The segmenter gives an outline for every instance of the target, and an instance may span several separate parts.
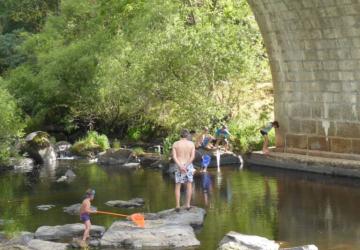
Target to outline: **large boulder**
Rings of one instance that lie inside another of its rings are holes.
[[[131,159],[133,155],[133,153],[131,150],[125,149],[109,149],[104,153],[100,154],[98,161],[100,164],[107,165],[122,165],[128,163]]]
[[[63,208],[64,212],[65,212],[72,215],[79,215],[80,213],[81,204],[79,203],[75,204],[74,204],[70,206],[66,207]],[[91,205],[91,209],[92,211],[96,211],[97,209],[96,207],[92,206]]]
[[[69,224],[58,226],[42,226],[37,229],[35,233],[35,238],[37,239],[54,241],[71,239],[75,237],[78,237],[82,235],[84,231],[84,225],[80,223],[75,223],[77,224]],[[91,227],[90,236],[95,238],[99,238],[104,234],[105,230],[105,228],[101,226],[92,225]]]
[[[279,244],[271,240],[269,240],[263,237],[250,235],[246,235],[231,231],[230,232],[226,234],[220,243],[219,246],[218,250],[266,250],[278,250],[279,248]]]
[[[64,250],[68,249],[68,244],[45,241],[37,239],[32,239],[28,244],[28,248],[32,250]]]
[[[127,208],[133,208],[140,207],[144,206],[145,202],[143,198],[135,198],[127,201],[119,200],[109,201],[105,203],[106,205],[114,207]]]
[[[56,161],[56,154],[54,149],[50,142],[49,137],[49,135],[45,132],[41,131],[37,131],[29,134],[25,137],[25,143],[23,147],[23,151],[27,152],[31,158],[35,160],[36,163],[41,164],[53,165]]]
[[[179,212],[176,212],[176,210],[172,209],[161,211],[157,213],[146,213],[145,216],[145,220],[164,220],[167,224],[184,225],[189,225],[193,227],[194,228],[198,228],[202,226],[205,218],[206,212],[204,209],[196,207],[192,207],[188,210],[184,208],[181,208]]]
[[[240,165],[241,163],[241,156],[235,154],[235,153],[228,151],[227,152],[220,150],[220,166],[235,165]],[[203,155],[207,154],[211,157],[211,161],[208,167],[217,167],[216,152],[216,150],[210,150],[198,149],[197,148],[195,157],[194,164],[199,165],[201,165]]]
[[[101,239],[101,246],[108,248],[145,248],[160,249],[192,247],[199,246],[200,242],[196,238],[193,228],[191,226],[182,224],[181,225],[169,224],[163,220],[150,220],[145,222],[145,228],[141,228],[134,226],[131,222],[125,221],[120,221],[114,222]]]
[[[144,167],[152,167],[152,163],[153,164],[158,161],[161,160],[161,156],[158,154],[146,153],[148,154],[144,154],[139,157],[141,164]]]

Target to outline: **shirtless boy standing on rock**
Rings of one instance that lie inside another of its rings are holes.
[[[190,205],[192,190],[193,174],[195,170],[192,163],[194,159],[195,155],[195,146],[193,142],[188,140],[189,130],[183,129],[180,134],[181,139],[173,144],[172,151],[172,156],[177,166],[177,169],[175,173],[175,189],[176,207],[176,211],[179,212],[180,210],[180,192],[181,184],[186,184],[186,202],[185,206],[188,211],[191,208]]]

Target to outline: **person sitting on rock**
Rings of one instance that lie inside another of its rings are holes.
[[[81,207],[80,208],[80,220],[84,223],[85,227],[84,234],[83,232],[83,237],[81,243],[81,247],[85,247],[87,245],[86,242],[86,241],[89,237],[91,227],[90,214],[95,212],[91,210],[91,202],[94,198],[95,194],[95,190],[91,189],[88,189],[86,192],[86,196],[82,203]]]
[[[222,125],[222,127],[216,131],[215,138],[216,136],[216,143],[215,147],[219,147],[219,145],[221,142],[224,146],[226,152],[228,149],[229,144],[228,139],[231,135],[226,125]]]
[[[212,142],[215,138],[211,135],[210,136],[208,127],[204,127],[203,130],[203,132],[198,139],[196,143],[197,148],[209,149],[208,150],[215,148],[214,147],[212,143]]]
[[[275,121],[268,123],[266,127],[262,128],[260,131],[261,134],[264,138],[263,146],[262,150],[264,154],[269,154],[269,150],[268,147],[269,141],[268,134],[271,130],[273,128],[277,129],[278,127],[279,129],[279,125],[278,121]]]

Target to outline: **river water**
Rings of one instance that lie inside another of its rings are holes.
[[[205,208],[207,212],[203,228],[196,234],[201,243],[201,250],[216,249],[218,243],[227,232],[232,230],[246,234],[263,236],[280,242],[285,246],[294,246],[312,243],[325,250],[351,250],[360,249],[360,179],[340,178],[254,166],[249,166],[242,170],[230,166],[221,168],[221,173],[217,173],[215,169],[209,171],[212,187],[208,195],[204,194],[202,187],[202,177],[199,173],[195,178],[193,198],[193,205]],[[28,173],[8,173],[0,175],[0,219],[13,220],[0,229],[35,231],[37,227],[44,225],[56,225],[79,222],[77,217],[63,213],[63,207],[80,202],[85,190],[90,187],[96,189],[96,196],[93,204],[99,209],[123,213],[146,212],[155,212],[174,207],[174,181],[160,171],[147,169],[127,170],[71,161],[62,161],[56,168],[44,167]],[[145,208],[131,210],[107,207],[104,203],[110,200],[126,200],[140,196],[146,200]],[[57,183],[55,180],[64,174],[67,169],[72,169],[77,176],[72,183]],[[107,216],[93,215],[92,223],[109,227],[115,219]],[[47,211],[39,211],[36,205],[51,204],[57,206]]]

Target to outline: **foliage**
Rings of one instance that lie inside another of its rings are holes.
[[[273,120],[273,115],[269,115],[273,113],[273,100],[272,87],[271,83],[265,83],[261,84],[257,84],[248,88],[243,88],[240,96],[240,100],[237,107],[242,110],[241,114],[234,118],[229,125],[230,130],[232,134],[231,143],[233,147],[233,150],[243,153],[262,149],[263,139],[259,131],[269,122]],[[275,137],[273,129],[269,134],[270,145],[274,144]]]
[[[175,141],[179,140],[180,138],[179,134],[171,133],[173,134],[169,134],[163,141],[163,155],[164,159],[169,159],[171,157],[172,149],[172,145],[173,145]]]
[[[106,149],[110,148],[110,145],[107,136],[102,134],[99,134],[95,131],[89,131],[86,137],[81,139],[74,144],[71,149],[71,151],[75,154],[83,156],[88,156],[94,153],[105,151]]]
[[[131,0],[121,1],[62,0],[60,7],[55,4],[49,9],[56,10],[56,16],[46,9],[53,1],[38,1],[20,0],[29,11],[17,13],[16,20],[32,24],[33,30],[41,32],[27,36],[21,50],[27,61],[6,74],[6,86],[24,112],[35,121],[29,122],[33,129],[43,129],[55,124],[61,129],[70,133],[80,129],[95,129],[112,133],[123,130],[132,141],[145,139],[159,131],[177,131],[183,127],[199,127],[211,124],[224,117],[235,118],[243,111],[238,108],[239,95],[243,88],[257,81],[269,79],[268,65],[260,33],[250,9],[245,0],[224,0],[214,1],[206,0],[193,4],[189,2]],[[12,7],[9,13],[17,8],[14,0],[6,0]]]
[[[23,62],[25,61],[25,56],[18,49],[18,48],[23,41],[23,39],[19,31],[15,31],[15,32],[3,34],[0,34],[0,74],[4,73],[7,69],[15,68]]]
[[[1,112],[0,127],[0,162],[6,160],[13,152],[11,145],[13,145],[17,139],[22,135],[22,131],[24,126],[24,122],[21,116],[20,117],[21,112],[18,108],[14,99],[3,87],[2,83],[2,79],[0,77],[0,108]]]
[[[0,3],[0,17],[2,22],[2,26],[0,28],[0,32],[7,33],[20,28],[23,28],[30,32],[40,31],[41,28],[46,19],[46,16],[52,11],[56,11],[59,5],[60,0],[2,0]]]

